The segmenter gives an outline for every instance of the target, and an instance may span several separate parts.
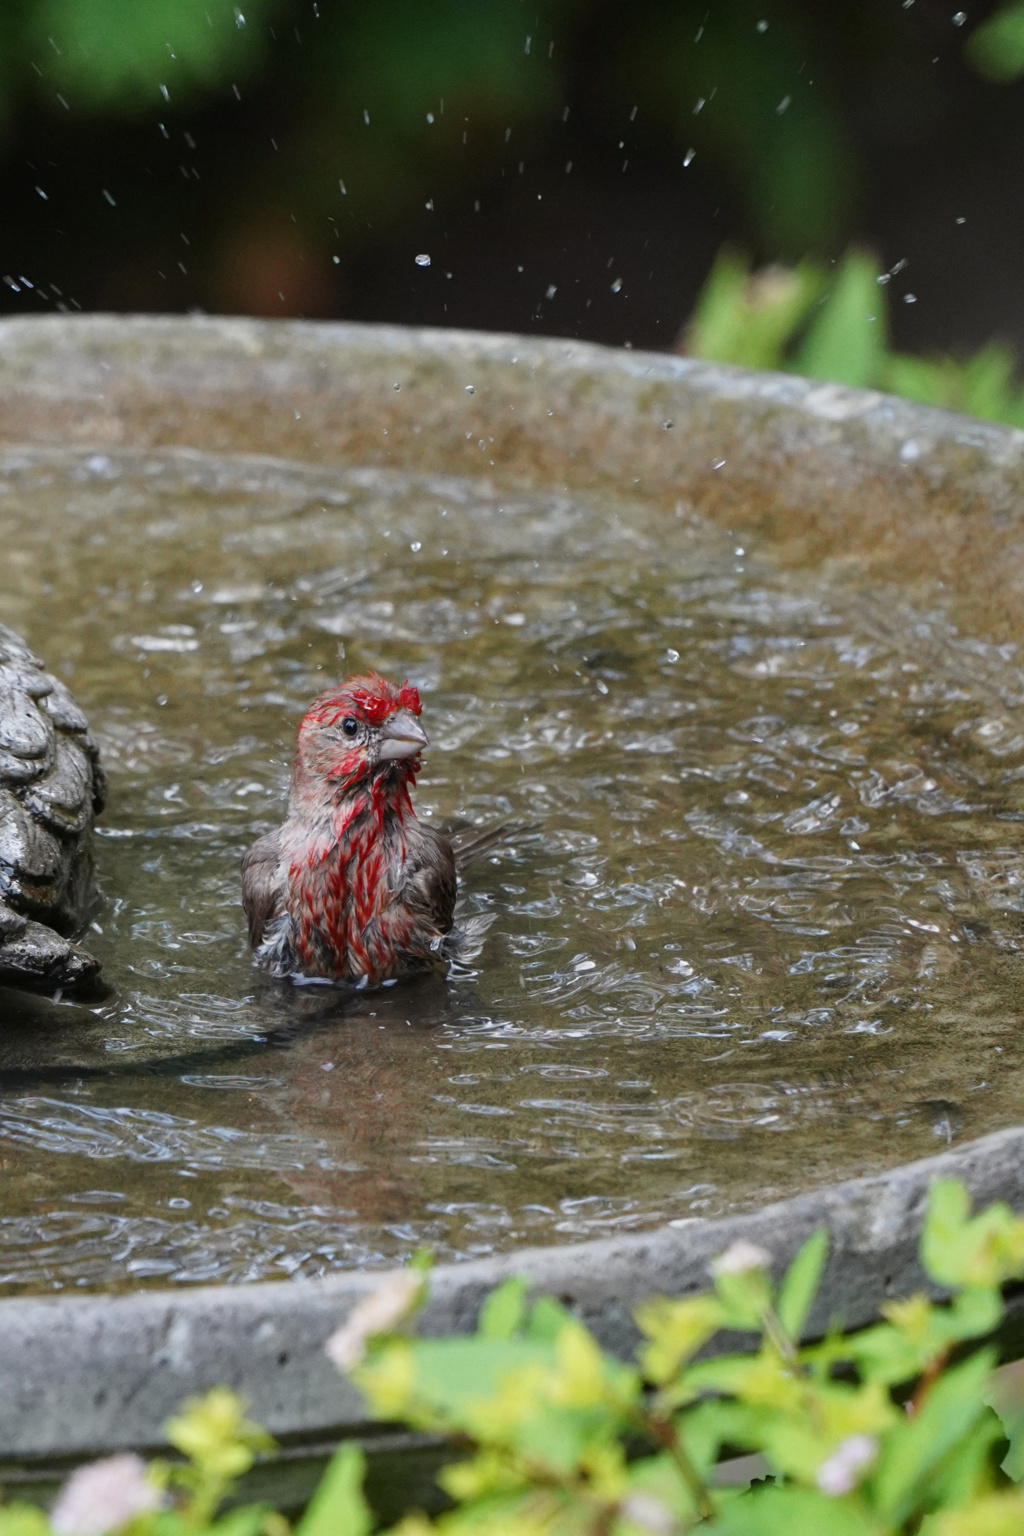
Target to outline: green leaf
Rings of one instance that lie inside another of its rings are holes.
[[[211,1536],[259,1536],[266,1526],[268,1518],[273,1512],[272,1506],[266,1503],[260,1503],[229,1510],[210,1527]]]
[[[993,1448],[1006,1443],[1003,1428],[994,1411],[986,1407],[972,1429],[952,1451],[945,1454],[929,1478],[924,1501],[930,1509],[962,1506],[982,1492],[986,1492],[992,1487],[995,1464]]]
[[[524,1320],[529,1282],[521,1277],[511,1277],[489,1294],[481,1308],[477,1328],[478,1336],[493,1339],[510,1339],[518,1333]]]
[[[751,276],[747,259],[726,247],[719,253],[702,290],[684,340],[684,348],[690,355],[754,368],[777,369],[784,365],[784,350],[823,286],[823,276],[819,268],[805,261],[795,268],[771,266]]]
[[[794,371],[820,380],[861,387],[876,385],[882,375],[886,343],[886,306],[884,292],[878,285],[879,268],[874,257],[864,252],[851,251],[844,259],[821,309],[792,364]]]
[[[827,1230],[820,1228],[808,1238],[792,1261],[780,1288],[776,1308],[779,1319],[787,1335],[795,1341],[799,1340],[808,1314],[818,1289],[828,1253],[829,1241]]]
[[[982,1398],[995,1357],[991,1349],[979,1350],[961,1365],[949,1369],[936,1381],[916,1413],[884,1437],[882,1457],[872,1481],[878,1509],[897,1529],[902,1527],[926,1492],[928,1481],[945,1457],[950,1456],[961,1440],[971,1432],[979,1419],[991,1412]]]
[[[847,1498],[829,1498],[815,1490],[768,1486],[754,1486],[749,1492],[727,1504],[713,1528],[717,1536],[808,1536],[878,1536],[879,1527],[858,1504]]]
[[[365,1468],[365,1457],[361,1449],[353,1444],[345,1444],[336,1451],[327,1469],[295,1531],[295,1536],[368,1536],[373,1527],[374,1521],[362,1491]]]
[[[567,1324],[574,1321],[570,1312],[551,1296],[541,1296],[531,1309],[525,1331],[527,1339],[538,1342],[552,1342]]]
[[[1024,1493],[1014,1488],[974,1499],[965,1507],[947,1510],[930,1518],[921,1528],[922,1536],[1019,1536],[1024,1527]]]
[[[1014,3],[1004,7],[974,30],[968,41],[966,48],[967,57],[978,72],[993,80],[1008,81],[1017,78],[1024,70],[1024,4]]]
[[[922,1265],[931,1278],[941,1284],[956,1285],[961,1281],[964,1270],[965,1246],[964,1239],[970,1216],[970,1202],[966,1187],[959,1180],[939,1179],[931,1184],[920,1248]]]
[[[35,1506],[18,1503],[0,1509],[0,1536],[50,1536],[49,1522],[43,1511]]]
[[[634,1314],[638,1325],[649,1340],[640,1351],[641,1367],[647,1380],[659,1385],[667,1383],[678,1371],[721,1327],[723,1319],[721,1304],[714,1295],[705,1295],[679,1300],[656,1296],[639,1305]]]

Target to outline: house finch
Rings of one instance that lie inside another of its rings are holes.
[[[418,691],[407,683],[400,688],[371,672],[318,695],[300,724],[286,822],[248,848],[242,859],[242,896],[256,962],[274,975],[374,986],[476,957],[491,918],[476,916],[455,921],[458,870],[522,825],[470,830],[452,837],[417,820],[409,795],[428,740],[419,722],[421,707]]]

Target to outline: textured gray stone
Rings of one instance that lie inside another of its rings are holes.
[[[86,753],[77,742],[62,736],[57,740],[55,765],[47,774],[29,784],[22,793],[22,800],[33,816],[64,837],[80,835],[91,825],[93,810],[93,767]]]
[[[99,962],[68,938],[83,926],[92,898],[90,833],[94,816],[103,806],[107,786],[85,716],[64,684],[43,670],[43,664],[11,629],[0,626],[0,985],[67,991],[95,989],[99,976]]]

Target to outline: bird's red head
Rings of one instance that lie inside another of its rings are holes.
[[[316,697],[300,724],[294,786],[308,793],[319,785],[336,793],[339,788],[354,785],[378,771],[400,770],[396,777],[404,784],[412,778],[419,765],[419,755],[429,742],[417,720],[422,711],[418,690],[406,682],[400,688],[377,673],[356,676]]]

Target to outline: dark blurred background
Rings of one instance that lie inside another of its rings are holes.
[[[983,75],[970,39],[994,12],[990,4],[962,11],[950,0],[433,0],[5,0],[0,21],[0,121],[3,308],[222,312],[377,320],[538,332],[655,348],[671,347],[723,242],[739,245],[756,261],[837,258],[852,241],[867,245],[894,274],[888,291],[894,344],[908,351],[970,348],[997,336],[1024,350],[1024,84]]]

